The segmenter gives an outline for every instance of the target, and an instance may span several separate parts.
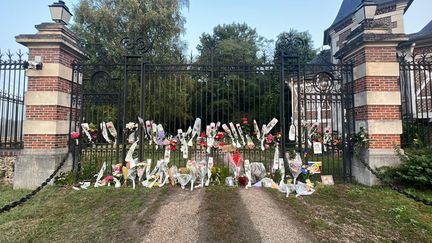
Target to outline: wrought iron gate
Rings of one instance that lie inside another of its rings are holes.
[[[130,134],[126,128],[128,122],[138,122],[137,117],[162,125],[168,135],[175,137],[179,128],[186,131],[189,126],[193,126],[196,118],[200,118],[205,132],[205,126],[213,122],[222,124],[247,122],[251,131],[243,131],[253,138],[253,119],[260,127],[276,117],[279,121],[272,130],[277,146],[282,153],[296,151],[301,153],[305,162],[322,161],[322,173],[342,178],[350,177],[351,153],[349,142],[349,136],[353,125],[352,65],[325,65],[299,64],[298,58],[286,54],[277,64],[247,64],[225,65],[215,63],[205,64],[159,64],[147,63],[142,57],[134,55],[125,56],[120,63],[107,65],[97,64],[77,64],[74,68],[74,82],[71,112],[71,130],[83,133],[81,123],[95,124],[88,138],[82,134],[74,156],[75,168],[84,162],[99,165],[104,162],[108,162],[108,167],[116,163],[123,163],[130,144]],[[144,125],[140,125],[133,137],[140,140],[136,156],[140,162],[149,159],[157,160],[164,157],[164,151],[145,139],[146,133]],[[242,146],[237,150],[252,162],[263,162],[268,172],[272,170],[275,146],[262,150],[259,141],[254,141],[255,147]],[[202,144],[196,143],[189,149],[189,157],[212,156],[216,166],[225,166],[224,153],[218,149],[213,149],[208,153],[204,152]],[[117,137],[111,136],[111,144],[103,135],[103,129],[98,125],[102,122],[113,122],[117,132]],[[182,156],[182,152],[178,150],[171,152],[170,163],[184,167],[186,161]],[[321,152],[316,144],[321,144]]]

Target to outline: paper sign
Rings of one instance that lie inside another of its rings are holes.
[[[321,178],[322,183],[325,185],[334,185],[334,183],[333,176],[331,175],[322,175]]]
[[[308,163],[309,169],[312,175],[313,174],[317,174],[321,173],[322,162],[318,161],[320,162],[313,161],[309,161]]]

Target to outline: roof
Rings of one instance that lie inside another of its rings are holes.
[[[321,51],[319,54],[317,54],[315,58],[311,60],[308,64],[320,65],[331,64],[332,62],[331,50],[329,49]]]
[[[432,19],[423,29],[416,33],[411,34],[408,36],[410,41],[412,41],[429,38],[432,37]]]
[[[382,5],[392,3],[396,3],[402,0],[343,0],[342,4],[336,17],[331,26],[325,31],[324,36],[324,45],[329,44],[328,41],[327,35],[329,30],[346,20],[346,19],[354,14],[363,3],[370,3],[378,5]],[[405,10],[406,11],[409,7],[413,1],[414,0],[403,0],[408,2],[407,6]]]

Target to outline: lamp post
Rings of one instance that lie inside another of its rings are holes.
[[[67,25],[72,15],[72,14],[69,10],[64,1],[59,0],[59,1],[49,5],[50,10],[52,19],[55,22],[60,23],[64,25]]]

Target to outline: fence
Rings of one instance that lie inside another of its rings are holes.
[[[198,161],[204,158],[213,157],[215,166],[227,166],[226,152],[222,146],[206,151],[207,139],[205,126],[214,123],[239,125],[245,138],[239,139],[235,149],[252,162],[262,162],[269,172],[274,166],[276,145],[280,153],[297,151],[305,156],[305,162],[322,164],[322,172],[341,178],[349,178],[351,173],[350,164],[349,134],[353,127],[349,122],[353,122],[352,91],[349,87],[352,80],[352,65],[321,65],[292,63],[268,64],[221,64],[217,63],[201,64],[152,64],[144,61],[138,56],[125,56],[123,62],[107,64],[78,64],[74,66],[74,77],[82,78],[82,83],[73,83],[72,96],[71,121],[71,131],[83,131],[82,123],[88,126],[90,134],[81,137],[74,154],[74,166],[78,169],[82,164],[96,170],[103,162],[107,162],[110,169],[113,164],[123,162],[131,142],[140,138],[135,156],[140,162],[151,158],[153,162],[165,157],[163,146],[155,146],[154,138],[141,125],[135,133],[124,129],[128,122],[137,122],[138,115],[147,121],[162,125],[164,129],[163,136],[171,143],[176,140],[178,129],[186,131],[193,126],[196,118],[201,118],[203,138],[193,142],[186,157]],[[259,129],[276,117],[279,121],[270,132],[274,138],[262,142],[267,144],[266,149],[261,149],[261,141],[256,137],[252,121],[256,120]],[[177,143],[176,148],[170,152],[170,163],[182,168],[187,160],[180,149],[181,144]],[[112,122],[116,130],[116,136],[105,133],[102,122]],[[288,139],[288,131],[295,129],[292,138]],[[227,136],[224,144],[231,144],[231,139]],[[315,150],[312,146],[317,144],[324,146]],[[245,118],[249,124],[242,124]],[[234,132],[237,128],[230,128]]]
[[[403,123],[403,133],[401,139],[402,147],[431,145],[432,140],[432,85],[431,81],[432,75],[432,62],[424,56],[421,57],[417,56],[410,57],[409,61],[405,56],[400,59],[400,79],[402,106],[401,112]]]
[[[27,80],[25,72],[28,65],[28,63],[22,59],[23,53],[19,52],[14,55],[10,51],[4,54],[0,52],[0,130],[0,149],[18,149],[23,147],[23,123],[25,111],[24,102],[24,93],[26,90]]]

